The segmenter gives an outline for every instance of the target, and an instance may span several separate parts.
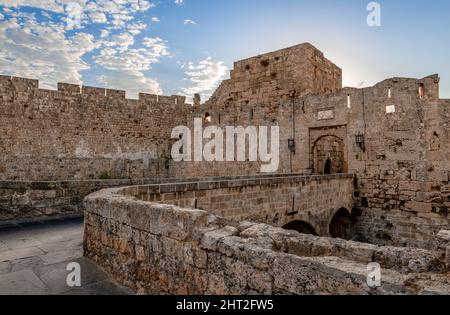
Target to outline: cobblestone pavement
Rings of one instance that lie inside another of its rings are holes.
[[[101,269],[88,259],[82,256],[83,232],[83,219],[72,219],[70,220],[59,220],[26,225],[20,224],[0,228],[0,295],[47,295],[58,294],[81,295],[113,295],[132,294],[132,292],[116,283]],[[81,267],[81,287],[72,288],[68,286],[66,280],[71,271],[66,271],[67,265],[72,262],[78,262]]]

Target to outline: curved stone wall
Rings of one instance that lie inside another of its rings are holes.
[[[304,175],[246,177],[231,179],[214,179],[198,182],[171,183],[160,185],[153,185],[127,188],[123,191],[128,195],[144,201],[155,201],[159,203],[176,205],[185,208],[203,209],[211,213],[230,220],[238,221],[249,220],[253,222],[267,223],[274,226],[281,227],[293,221],[304,221],[311,225],[318,234],[324,236],[329,236],[329,223],[339,208],[353,209],[353,175],[340,174],[325,176],[302,176]]]
[[[88,196],[85,200],[86,213],[84,254],[96,262],[115,277],[119,282],[142,294],[232,294],[236,295],[255,294],[424,294],[433,293],[450,294],[450,286],[446,275],[444,251],[382,247],[327,238],[302,235],[296,232],[283,230],[272,226],[244,221],[238,222],[222,218],[207,211],[141,200],[134,196],[150,195],[150,187],[161,189],[165,185],[155,185],[104,190]],[[367,283],[367,264],[375,260],[382,266],[382,287],[368,288]],[[190,184],[199,186],[207,184],[203,182]]]

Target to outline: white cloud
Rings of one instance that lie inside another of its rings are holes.
[[[132,15],[124,14],[116,14],[112,16],[112,22],[111,22],[114,27],[114,28],[118,29],[123,28],[126,24],[128,22],[134,19]]]
[[[159,23],[160,21],[161,20],[157,17],[152,17],[152,19],[151,19],[153,23]]]
[[[126,48],[134,44],[134,38],[132,34],[128,33],[123,33],[119,34],[112,36],[112,40],[113,41],[109,42],[109,46],[113,46],[126,47]]]
[[[134,19],[133,15],[137,12],[143,12],[147,11],[155,6],[152,2],[145,0],[97,0],[88,2],[84,8],[88,15],[95,14],[103,14],[107,16],[108,24],[112,25],[116,28],[120,28],[124,27],[126,23]]]
[[[184,2],[184,0],[175,0],[175,4],[178,5],[182,5]]]
[[[110,31],[106,30],[101,30],[100,36],[101,38],[105,38],[109,36],[110,35]]]
[[[146,77],[141,73],[125,73],[118,71],[106,71],[105,74],[96,77],[97,82],[106,87],[121,89],[127,91],[127,97],[132,98],[137,98],[139,93],[147,93],[160,95],[164,94],[158,82],[151,78]]]
[[[148,27],[144,22],[135,21],[136,13],[146,11],[155,6],[152,2],[144,0],[0,0],[0,5],[6,6],[2,9],[13,17],[0,23],[0,71],[5,74],[39,79],[44,87],[55,87],[57,82],[66,82],[82,84],[82,73],[92,66],[83,60],[90,53],[93,61],[98,67],[100,74],[96,78],[99,83],[107,87],[127,90],[130,96],[136,96],[138,92],[162,94],[162,90],[159,84],[149,73],[153,64],[158,62],[162,57],[170,55],[167,42],[159,37],[146,37],[138,42],[135,37]],[[67,4],[75,2],[81,5],[82,11],[80,15],[80,25],[68,26],[69,14]],[[88,24],[103,24],[97,39],[91,34],[86,33]],[[43,10],[40,14],[24,13],[21,7],[32,7]],[[155,23],[160,20],[155,17],[151,22]]]
[[[113,48],[102,49],[101,54],[94,58],[95,62],[106,70],[103,75],[97,77],[97,81],[107,87],[119,88],[128,91],[131,97],[136,97],[139,92],[145,92],[158,94],[162,94],[162,90],[157,81],[151,78],[145,76],[144,72],[150,70],[153,63],[158,62],[158,58],[153,54],[142,49],[130,49],[122,52]]]
[[[31,7],[40,9],[57,13],[63,13],[64,11],[64,5],[60,2],[62,1],[50,0],[0,0],[0,5],[6,7],[12,8],[27,7]]]
[[[127,27],[128,31],[129,32],[135,36],[141,33],[142,31],[142,30],[146,29],[148,25],[144,23],[140,22],[136,23],[129,24]]]
[[[191,62],[186,65],[181,66],[185,71],[185,75],[190,82],[190,86],[182,89],[182,92],[188,96],[191,96],[196,93],[200,93],[203,99],[207,99],[213,91],[221,81],[226,75],[228,69],[224,63],[220,61],[214,61],[210,56],[196,64]]]
[[[0,67],[1,71],[12,75],[40,79],[45,87],[55,87],[57,82],[62,82],[81,83],[81,71],[91,68],[82,58],[85,54],[94,50],[97,45],[92,35],[80,32],[70,37],[66,37],[64,33],[64,25],[61,23],[38,23],[32,14],[26,17],[15,17],[0,24],[0,41],[3,43],[0,46]]]
[[[94,57],[94,61],[99,65],[106,69],[105,74],[97,77],[97,81],[106,86],[123,89],[128,91],[130,97],[136,97],[139,92],[145,92],[157,94],[162,94],[162,90],[158,82],[153,79],[146,76],[145,72],[151,70],[153,64],[159,62],[160,57],[169,56],[169,51],[167,46],[167,42],[158,37],[152,38],[144,38],[143,42],[144,48],[130,48],[124,44],[120,47],[119,42],[126,42],[130,43],[126,34],[121,34],[120,39],[116,36],[112,37],[113,44],[109,43],[109,47],[103,48],[98,55]]]
[[[1,12],[0,15],[0,20],[4,20],[4,16]]]
[[[184,21],[184,25],[196,25],[196,22],[190,19],[185,19]]]
[[[116,28],[122,28],[129,21],[133,19],[133,14],[140,12],[146,12],[155,6],[153,3],[147,0],[85,0],[0,0],[0,5],[6,8],[13,8],[30,7],[60,14],[66,14],[65,18],[69,21],[70,10],[72,10],[77,3],[83,14],[82,23],[86,24],[90,22],[95,23],[105,23],[113,25]],[[72,29],[70,26],[68,29]]]
[[[158,37],[151,38],[145,37],[142,44],[148,48],[150,48],[154,55],[158,57],[163,56],[168,56],[169,54],[167,44],[167,42]]]
[[[104,13],[100,12],[91,12],[87,14],[93,23],[106,23],[108,21],[106,15]]]

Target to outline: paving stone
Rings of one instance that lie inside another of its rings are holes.
[[[60,293],[57,294],[60,295],[58,294],[64,295],[80,296],[87,295],[91,295],[91,293],[82,288],[74,288],[76,289],[71,289],[71,290]]]
[[[31,248],[26,248],[18,249],[7,251],[0,253],[0,262],[15,260],[25,258],[41,255],[45,253],[40,249],[36,247],[29,247]]]
[[[92,284],[87,286],[82,289],[86,290],[89,293],[93,295],[132,295],[133,293],[132,291],[127,288],[121,286],[112,281],[107,280],[101,282]]]
[[[66,270],[68,262],[64,262],[54,265],[44,266],[35,270],[34,271],[43,282],[50,288],[53,293],[63,293],[67,291],[73,290],[73,288],[67,286],[66,282],[67,276],[70,272]],[[89,260],[83,257],[82,257],[74,261],[80,264],[81,272],[81,286],[84,287],[91,284],[106,280],[110,277],[104,271]]]
[[[41,242],[34,237],[33,236],[33,235],[26,233],[28,234],[22,234],[19,236],[14,236],[14,238],[4,239],[2,239],[2,242],[9,248],[13,250],[16,249],[28,248],[36,246],[41,244]]]
[[[50,292],[46,285],[30,270],[25,270],[19,272],[11,273],[0,276],[0,295],[45,295],[50,293]]]
[[[83,244],[83,240],[81,235],[81,237],[72,238],[74,237],[72,236],[67,240],[65,240],[60,242],[44,243],[38,246],[42,250],[47,253],[54,252],[69,250],[78,248],[82,248]]]
[[[10,273],[11,271],[11,266],[10,262],[0,262],[0,276],[1,274]]]
[[[11,271],[9,272],[15,272],[23,270],[32,270],[34,271],[35,269],[40,267],[44,265],[43,260],[36,256],[32,257],[14,260],[9,262],[11,266]]]
[[[76,239],[80,239],[82,240],[83,233],[82,231],[79,231],[75,232],[62,234],[61,232],[48,234],[36,235],[36,239],[39,240],[40,244],[46,244],[57,243],[71,240]]]
[[[73,249],[70,249],[61,251],[53,252],[47,253],[49,254],[41,255],[40,258],[44,261],[44,265],[51,265],[63,262],[69,262],[74,261],[79,258],[83,256],[83,252],[81,248],[77,248]]]
[[[4,240],[19,247],[27,245],[24,239],[36,241],[40,245],[27,248],[9,249],[5,244],[2,248],[6,248],[6,251],[0,251],[0,286],[3,294],[53,294],[84,295],[99,294],[98,290],[104,290],[103,294],[120,294],[130,292],[111,281],[111,277],[89,259],[82,257],[83,239],[83,222],[79,220],[71,221],[40,223],[23,227],[14,227],[1,229],[2,245]],[[67,286],[66,279],[69,273],[66,268],[69,262],[79,262],[81,269],[82,288],[71,288]]]
[[[1,241],[0,242],[0,253],[4,251],[10,250],[12,248],[10,248],[5,244]]]

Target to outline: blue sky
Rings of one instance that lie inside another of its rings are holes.
[[[311,42],[343,70],[344,86],[369,86],[392,76],[423,77],[437,72],[441,77],[441,97],[450,99],[450,67],[447,59],[450,54],[450,0],[390,0],[378,1],[381,6],[381,27],[369,27],[366,21],[368,0],[186,0],[182,1],[114,0],[0,0],[0,73],[40,79],[43,87],[54,88],[57,82],[68,82],[128,90],[130,96],[135,96],[139,91],[156,93],[193,95],[200,92],[205,99],[221,81],[228,77],[233,61],[304,42]]]

